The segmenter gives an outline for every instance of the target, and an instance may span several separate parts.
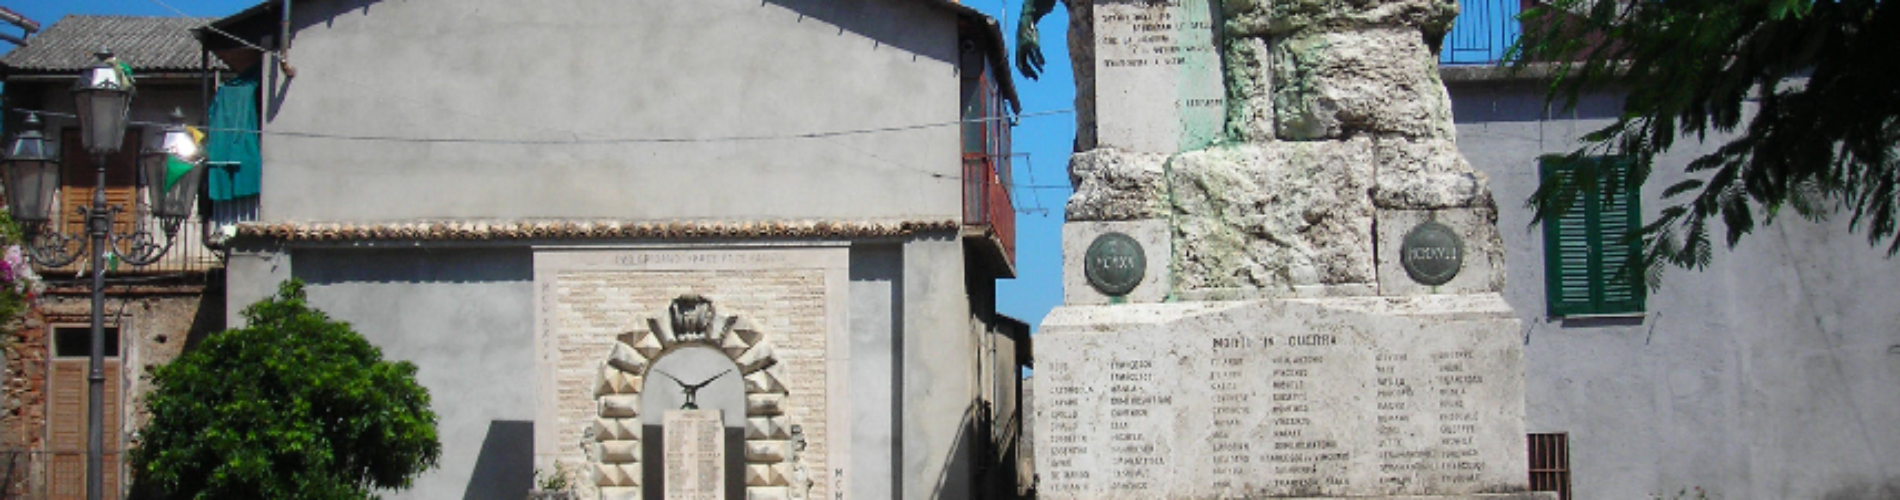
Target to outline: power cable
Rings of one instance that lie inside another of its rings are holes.
[[[203,127],[198,130],[209,132],[245,133],[272,136],[353,141],[447,144],[539,145],[544,146],[656,143],[661,144],[684,143],[751,142],[781,140],[816,139],[846,136],[898,132],[976,123],[995,122],[1073,113],[1074,109],[1060,109],[1005,116],[894,126],[785,134],[769,134],[702,137],[632,137],[589,139],[580,138],[566,139],[517,139],[449,137],[443,138],[408,137],[292,131],[274,131]],[[75,114],[42,110],[15,109],[16,112],[77,119]],[[151,126],[167,126],[168,122],[130,121],[132,125]]]

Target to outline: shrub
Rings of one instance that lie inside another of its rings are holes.
[[[390,362],[346,323],[336,321],[307,305],[301,281],[283,283],[278,295],[245,309],[249,327],[212,334],[201,345],[154,372],[154,387],[147,404],[152,418],[131,455],[141,482],[179,498],[369,498],[373,489],[406,489],[416,475],[434,466],[441,452],[428,392],[413,379],[417,368],[407,361]]]

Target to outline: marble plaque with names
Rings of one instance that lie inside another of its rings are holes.
[[[725,464],[723,436],[724,424],[719,410],[670,410],[665,413],[663,422],[664,444],[665,498],[680,500],[723,500],[725,496]]]
[[[1096,134],[1097,146],[1149,153],[1173,153],[1203,148],[1221,136],[1225,113],[1225,89],[1222,77],[1220,55],[1215,42],[1218,29],[1212,17],[1213,0],[1096,0],[1093,7],[1095,43]]]
[[[1034,434],[1042,497],[1053,499],[1429,496],[1466,496],[1503,491],[1522,491],[1526,486],[1523,385],[1518,321],[1501,299],[1494,295],[1404,298],[1369,297],[1062,307],[1051,313],[1038,333]]]

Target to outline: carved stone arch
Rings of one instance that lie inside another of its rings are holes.
[[[744,387],[744,498],[803,498],[811,485],[799,459],[800,438],[786,412],[788,391],[780,379],[780,364],[768,337],[739,316],[717,314],[710,299],[689,293],[673,300],[665,317],[650,318],[639,328],[619,335],[607,359],[600,364],[595,388],[596,412],[587,457],[599,499],[639,500],[647,483],[642,476],[641,392],[652,363],[673,352],[688,347],[715,347],[739,367]]]

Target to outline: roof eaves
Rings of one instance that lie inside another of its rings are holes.
[[[18,47],[0,57],[0,67],[4,67],[8,74],[56,74],[80,71],[94,64],[91,54],[101,48],[110,48],[135,69],[144,72],[197,72],[202,70],[202,59],[189,35],[190,29],[210,19],[174,17],[71,15],[60,19],[35,36],[31,45]]]
[[[925,0],[926,4],[953,12],[963,20],[980,26],[989,48],[988,58],[995,69],[999,90],[1010,103],[1014,112],[1021,113],[1021,104],[1014,86],[1007,51],[1007,46],[998,21],[982,12],[953,0]]]

